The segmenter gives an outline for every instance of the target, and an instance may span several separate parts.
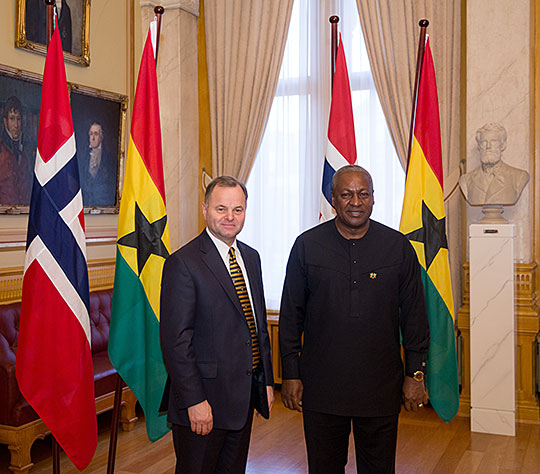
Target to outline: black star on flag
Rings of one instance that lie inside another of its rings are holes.
[[[441,248],[448,249],[445,225],[445,216],[441,219],[437,219],[425,203],[426,202],[422,201],[422,227],[405,235],[411,241],[416,241],[424,244],[424,252],[427,271]]]
[[[162,236],[166,226],[167,220],[167,215],[151,223],[141,210],[136,202],[134,215],[135,231],[125,235],[118,240],[117,244],[138,249],[137,250],[138,275],[140,275],[149,257],[152,254],[166,258],[169,254],[162,240]]]

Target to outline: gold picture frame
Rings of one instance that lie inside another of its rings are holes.
[[[90,6],[91,0],[62,0],[63,5],[59,15],[59,24],[65,61],[83,66],[90,66],[89,38],[90,26]],[[25,49],[46,56],[46,7],[43,0],[16,0],[16,20],[15,47]]]

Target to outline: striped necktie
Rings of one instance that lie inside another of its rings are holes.
[[[252,356],[252,369],[254,370],[258,367],[261,358],[259,344],[253,312],[248,293],[246,284],[242,272],[235,255],[235,249],[231,247],[229,250],[229,260],[230,272],[233,283],[241,304],[243,312],[251,334]]]

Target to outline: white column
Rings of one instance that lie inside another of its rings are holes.
[[[515,436],[515,362],[516,358],[514,257],[515,257],[515,224],[472,224],[469,229],[470,259],[470,332],[471,376],[471,431]]]

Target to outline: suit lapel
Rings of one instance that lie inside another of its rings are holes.
[[[200,247],[202,254],[202,259],[209,269],[214,275],[243,318],[242,309],[238,297],[228,270],[225,266],[223,261],[216,247],[207,234],[205,229],[200,235]]]

